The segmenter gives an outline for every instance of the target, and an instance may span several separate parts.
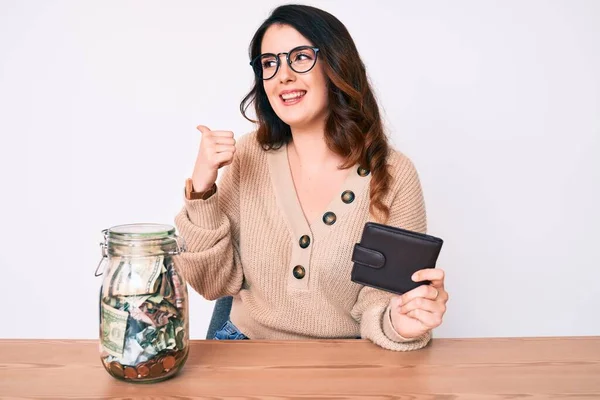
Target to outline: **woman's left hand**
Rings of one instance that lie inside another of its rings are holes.
[[[391,319],[394,329],[403,337],[408,339],[417,337],[432,329],[441,325],[446,309],[446,304],[449,297],[444,288],[444,282],[445,274],[443,270],[438,268],[428,268],[417,271],[412,277],[413,281],[418,282],[427,280],[431,281],[431,285],[422,285],[402,295],[397,295],[391,298],[390,302],[391,308]]]

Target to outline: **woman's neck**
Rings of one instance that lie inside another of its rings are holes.
[[[315,173],[321,170],[329,170],[336,169],[343,161],[341,157],[329,149],[325,141],[325,134],[323,129],[304,129],[292,128],[292,141],[288,145],[288,152],[294,152],[294,156],[298,161],[301,168]]]

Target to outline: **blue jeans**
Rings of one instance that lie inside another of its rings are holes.
[[[217,340],[249,340],[249,338],[242,333],[229,319],[219,330],[215,332],[214,339]]]
[[[246,335],[244,335],[229,319],[219,330],[215,332],[214,339],[217,340],[250,340]],[[361,337],[357,335],[356,339],[361,339]]]

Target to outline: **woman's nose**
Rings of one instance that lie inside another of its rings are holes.
[[[294,79],[294,72],[290,67],[287,62],[285,55],[282,55],[280,59],[281,64],[278,73],[280,82],[287,82]]]

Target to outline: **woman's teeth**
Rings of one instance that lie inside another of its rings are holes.
[[[305,95],[306,93],[306,91],[300,91],[298,92],[294,92],[288,93],[281,95],[281,96],[284,101],[293,100],[301,97]]]

